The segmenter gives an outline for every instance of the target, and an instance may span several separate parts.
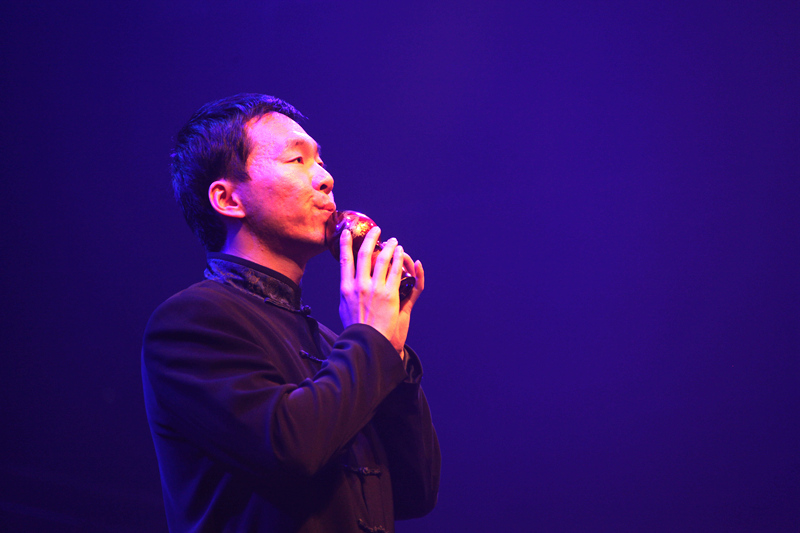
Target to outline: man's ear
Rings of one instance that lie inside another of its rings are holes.
[[[225,216],[233,218],[244,218],[246,213],[239,194],[236,190],[234,183],[226,179],[222,179],[214,182],[210,185],[208,192],[210,203],[214,210]]]

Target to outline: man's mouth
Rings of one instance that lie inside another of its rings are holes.
[[[335,202],[331,201],[329,201],[322,204],[316,204],[319,209],[333,213],[336,211],[336,206]]]
[[[336,231],[339,222],[341,218],[340,214],[335,209],[335,203],[334,206],[334,210],[332,211],[330,216],[327,220],[325,225],[326,229],[325,242],[326,246],[331,247],[335,240],[338,240],[338,235]]]

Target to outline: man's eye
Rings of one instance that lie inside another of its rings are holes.
[[[302,164],[303,162],[303,158],[302,156],[298,156],[290,161],[291,162],[297,162]]]

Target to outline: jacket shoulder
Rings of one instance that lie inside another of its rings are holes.
[[[187,313],[194,314],[200,312],[206,313],[216,311],[221,312],[228,312],[233,308],[245,308],[262,303],[256,296],[248,294],[233,287],[212,280],[203,280],[188,287],[170,297],[157,307],[150,317],[150,321],[172,315],[176,313]]]
[[[206,333],[213,331],[227,331],[248,337],[253,334],[252,321],[258,316],[265,317],[264,303],[258,297],[215,281],[203,280],[173,295],[157,307],[150,316],[144,331],[144,344],[146,349],[155,339],[168,339],[172,341],[184,340],[189,332]]]

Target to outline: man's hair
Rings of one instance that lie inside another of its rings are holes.
[[[236,182],[250,180],[246,170],[246,163],[253,146],[245,130],[246,123],[250,120],[275,111],[297,121],[305,117],[291,105],[276,97],[260,94],[244,93],[207,103],[196,112],[178,134],[172,158],[171,170],[174,193],[182,208],[186,221],[208,251],[220,251],[226,241],[226,229],[218,213],[212,208],[208,196],[209,187],[215,181],[223,178]]]

